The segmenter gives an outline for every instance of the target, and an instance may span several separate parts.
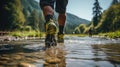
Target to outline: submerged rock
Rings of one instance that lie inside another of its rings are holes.
[[[35,67],[35,65],[29,63],[23,62],[22,62],[18,64],[18,67]]]
[[[61,60],[57,58],[48,58],[50,59],[46,59],[46,62],[51,64],[55,64],[60,62]]]

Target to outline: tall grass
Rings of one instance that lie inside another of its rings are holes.
[[[65,34],[69,36],[74,36],[83,37],[88,36],[88,34]]]
[[[106,36],[110,38],[120,38],[120,30],[113,32],[101,33],[100,32],[99,36]]]
[[[115,31],[117,32],[112,32],[108,33],[108,36],[111,38],[120,38],[120,31]]]
[[[44,36],[44,33],[43,32],[31,31],[13,31],[15,32],[11,32],[10,35],[12,36],[25,37],[25,36],[32,37],[40,37]]]

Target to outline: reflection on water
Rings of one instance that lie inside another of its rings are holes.
[[[67,39],[65,43],[67,53],[66,58],[66,67],[80,67],[78,66],[85,67],[120,67],[120,63],[115,64],[112,62],[111,64],[111,61],[107,58],[111,55],[106,54],[105,51],[103,51],[102,47],[98,46],[101,45],[105,45],[115,43],[113,44],[120,45],[117,43],[120,43],[120,40],[110,40],[102,38],[98,38],[84,37],[76,37],[72,36],[74,37],[67,37]],[[114,53],[117,51],[113,51]],[[94,45],[95,44],[97,45]],[[119,57],[120,59],[120,56]]]
[[[92,45],[92,48],[95,50],[96,54],[95,56],[97,56],[101,53],[99,52],[104,52],[105,56],[106,56],[105,61],[107,61],[112,65],[109,67],[120,67],[120,48],[119,50],[120,46],[119,44],[102,44],[100,45]],[[99,61],[101,60],[96,60]]]
[[[0,44],[0,67],[26,67],[24,66],[29,67],[120,67],[120,49],[119,51],[120,45],[120,40],[110,40],[102,38],[83,37],[70,36],[66,36],[65,38],[65,42],[63,43],[58,43],[58,46],[56,47],[54,47],[44,50],[44,40],[32,40],[22,41],[11,43],[5,43]]]
[[[44,67],[66,67],[65,56],[66,53],[65,52],[63,49],[63,46],[65,45],[59,44],[59,45],[58,49],[57,47],[49,48],[45,51],[45,57],[44,55],[45,62]],[[60,47],[61,47],[61,48],[60,49]]]
[[[23,42],[19,43],[21,42],[9,43],[11,44],[8,43],[4,44],[0,44],[0,50],[1,48],[0,53],[0,67],[14,67],[23,66],[21,67],[28,66],[35,66],[31,64],[38,63],[43,63],[44,62],[43,59],[44,51],[43,53],[43,48],[44,46],[43,45],[39,43],[39,40],[35,40],[36,43],[30,41],[29,43],[27,42]],[[38,46],[36,47],[40,49],[36,49],[35,46],[38,45]],[[31,46],[35,47],[32,49],[31,47],[30,49]],[[28,46],[29,45],[29,48]]]

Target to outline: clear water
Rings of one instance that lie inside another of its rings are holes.
[[[44,50],[44,40],[29,40],[16,42],[4,43],[0,44],[0,66],[5,67],[18,67],[19,63],[24,62],[29,63],[35,65],[35,67],[120,67],[120,63],[113,62],[109,61],[107,57],[112,55],[107,55],[105,52],[100,49],[94,48],[93,45],[110,44],[120,44],[120,40],[108,39],[101,38],[87,37],[68,36],[67,36],[65,38],[65,42],[60,44],[61,43],[59,43],[57,48],[53,48],[52,47],[51,54],[57,53],[54,55],[59,55],[63,56],[59,59],[63,60],[59,63],[53,64],[49,64],[46,66],[44,66],[45,60],[48,57],[44,57],[46,56],[44,55],[48,53]],[[120,56],[120,55],[115,54],[116,56]],[[58,50],[61,49],[61,52]],[[66,53],[63,55],[61,54]],[[53,49],[53,53],[52,51]],[[113,53],[115,53],[114,51]]]

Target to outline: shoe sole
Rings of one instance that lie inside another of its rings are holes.
[[[53,47],[51,46],[56,46],[57,44],[57,42],[54,35],[47,34],[50,36],[46,38],[45,42],[45,46],[48,48]]]

